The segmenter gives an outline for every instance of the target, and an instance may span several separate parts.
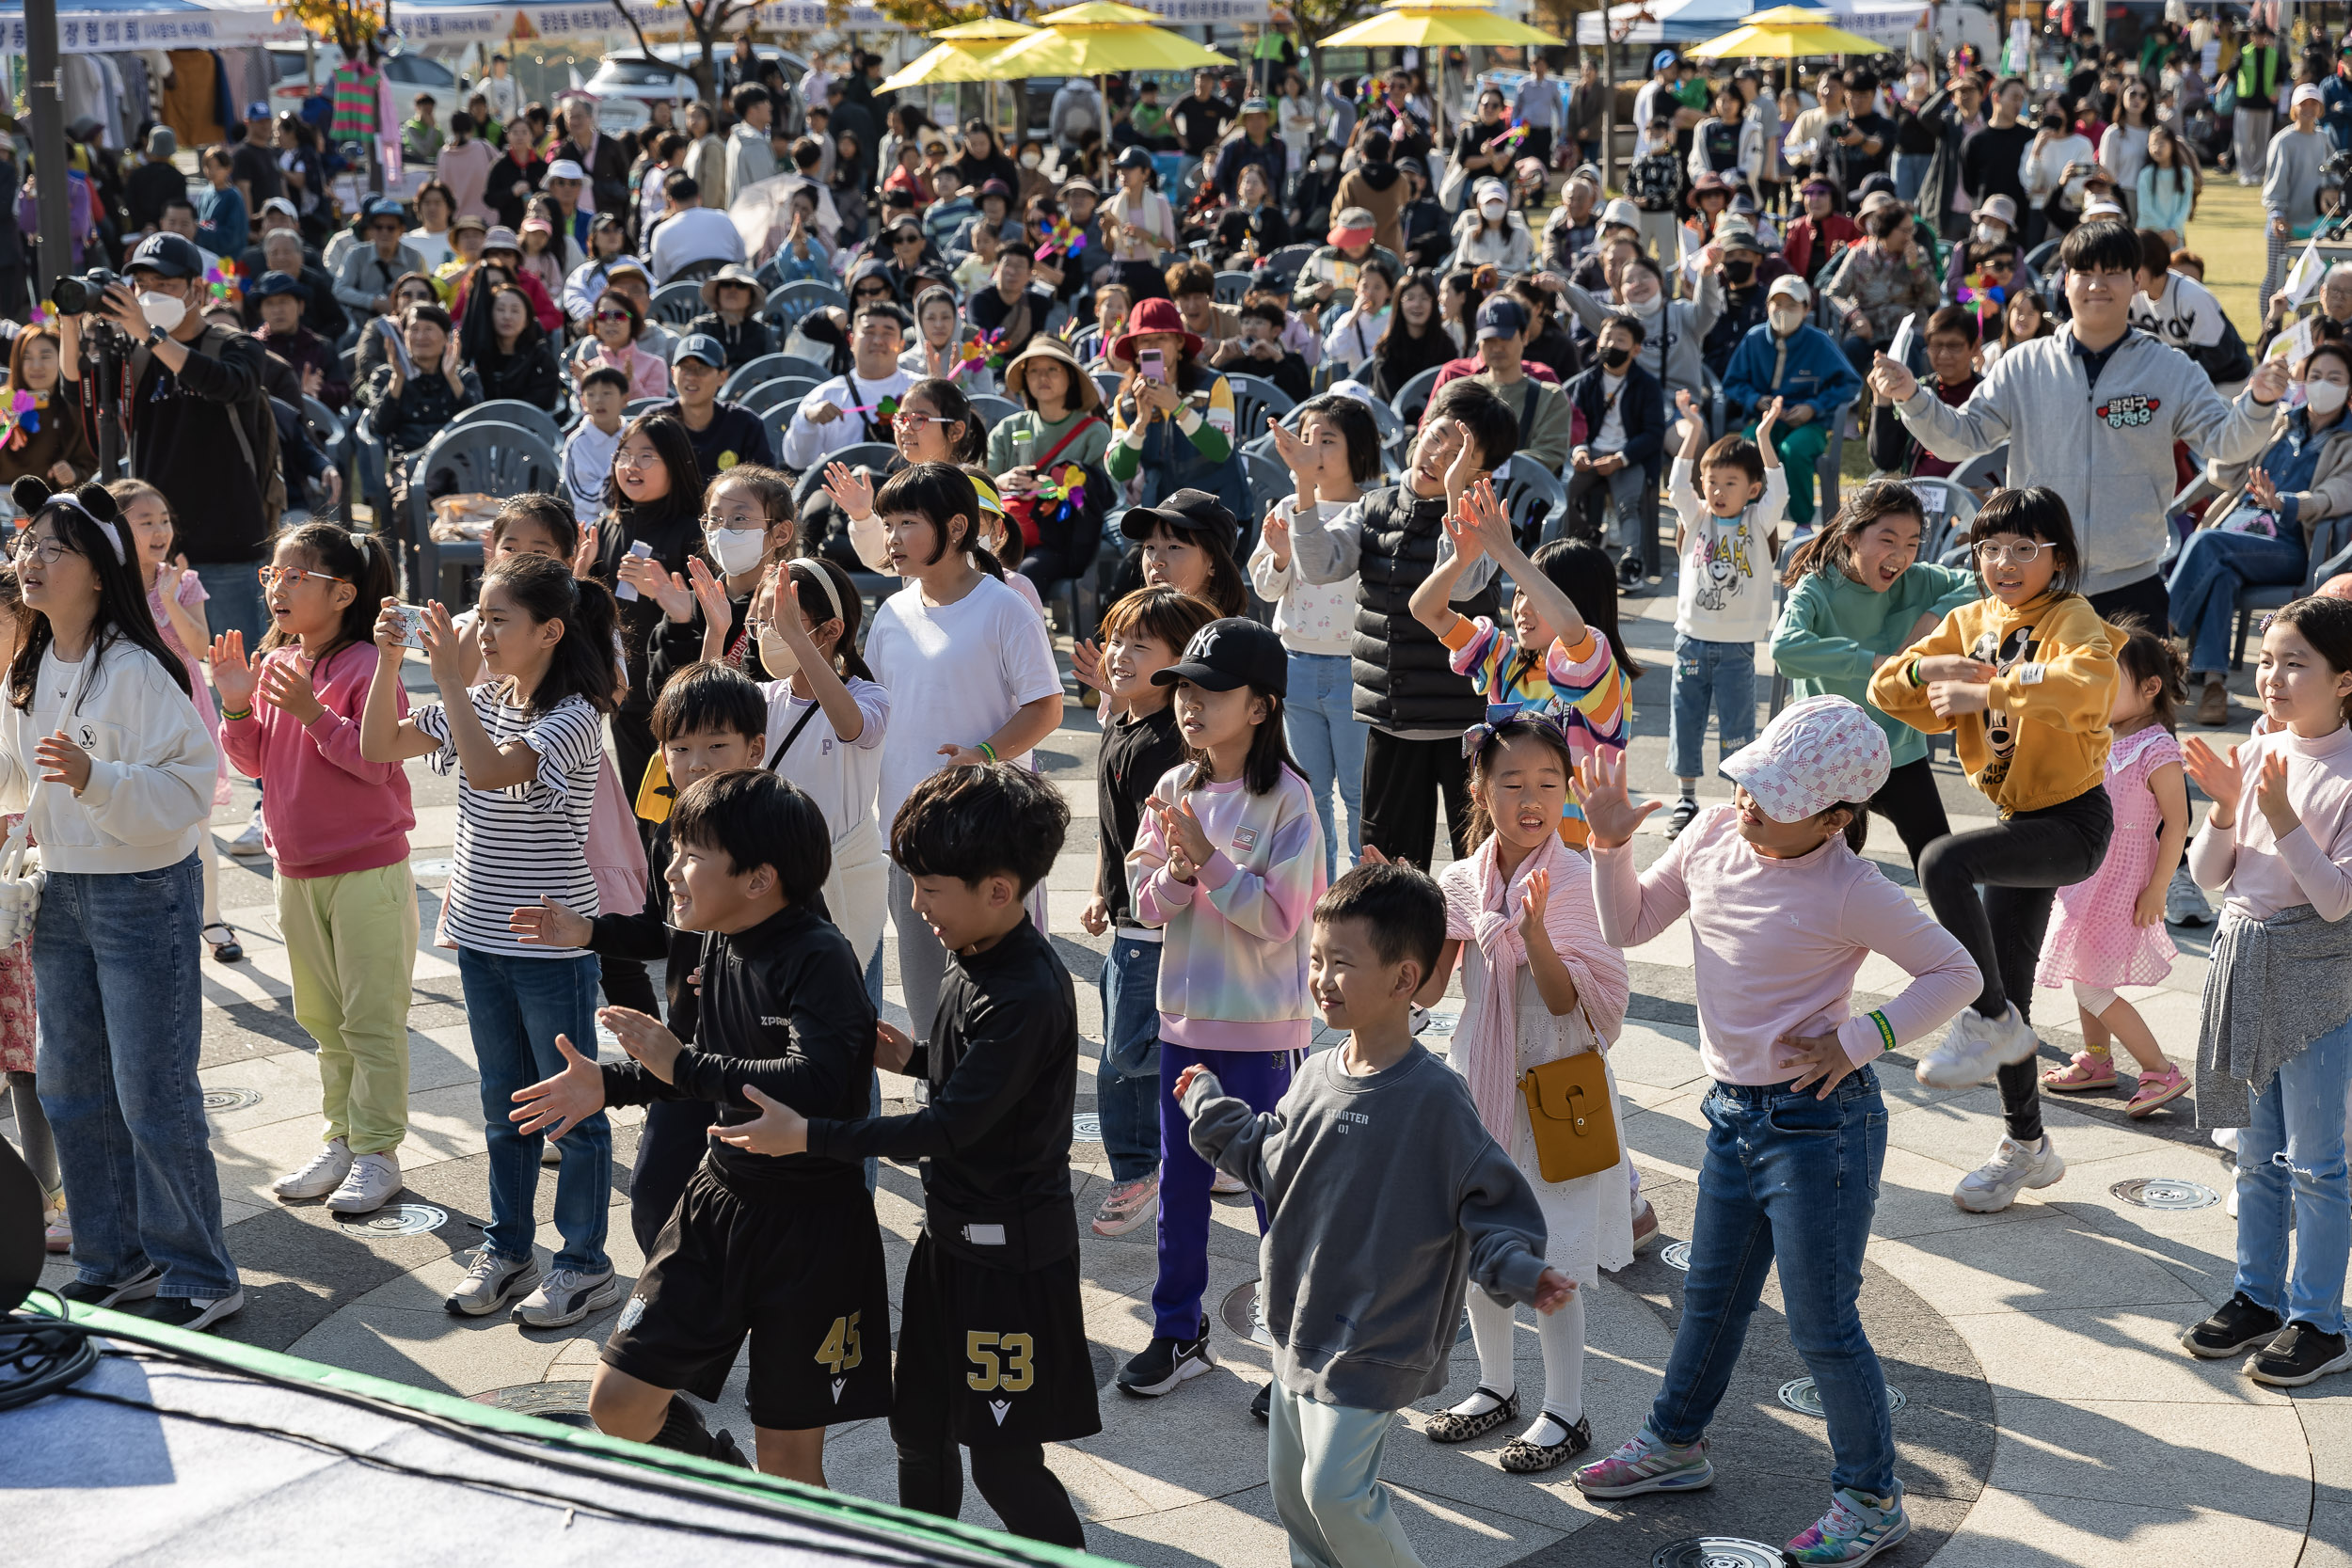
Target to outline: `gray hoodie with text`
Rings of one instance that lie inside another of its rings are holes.
[[[1396,1410],[1444,1388],[1468,1277],[1499,1300],[1532,1304],[1543,1264],[1546,1227],[1531,1186],[1480,1122],[1464,1080],[1416,1042],[1398,1063],[1375,1074],[1355,1078],[1341,1069],[1339,1048],[1311,1054],[1273,1113],[1257,1114],[1203,1071],[1184,1097],[1194,1149],[1264,1198],[1269,1222],[1260,1248],[1264,1320],[1278,1346],[1276,1373],[1291,1392],[1322,1403],[1370,1410]]]

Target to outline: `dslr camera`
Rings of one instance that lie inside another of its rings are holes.
[[[128,279],[108,269],[99,267],[90,269],[79,277],[61,277],[53,284],[52,300],[61,314],[78,316],[87,314],[101,308],[105,288],[112,285],[129,288]]]
[[[1825,122],[1822,135],[1832,140],[1840,141],[1853,133],[1854,128],[1851,119],[1842,116]]]

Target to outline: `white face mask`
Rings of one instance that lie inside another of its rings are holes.
[[[1981,222],[1974,226],[1973,236],[1978,243],[1988,245],[2002,243],[2008,239],[2006,228],[1998,223]]]
[[[1317,166],[1324,172],[1331,172],[1337,168],[1340,161],[1336,156],[1328,155],[1318,156]]]
[[[186,314],[186,304],[178,297],[156,292],[142,293],[138,298],[144,316],[151,325],[170,332],[182,324]]]
[[[1656,315],[1663,305],[1662,294],[1653,293],[1646,300],[1627,299],[1627,305],[1636,315],[1646,318]]]
[[[1019,162],[1024,168],[1034,168],[1040,166],[1041,159],[1041,155],[1036,153],[1025,153],[1020,156]]]
[[[1505,214],[1507,204],[1502,201],[1491,200],[1480,203],[1480,210],[1486,220],[1491,223],[1502,221]]]
[[[763,626],[758,635],[758,650],[761,662],[770,679],[780,680],[788,679],[799,670],[797,656],[772,626]]]
[[[1768,318],[1772,332],[1784,336],[1793,333],[1803,323],[1804,315],[1804,309],[1791,307],[1768,309]]]
[[[706,543],[712,556],[723,574],[732,577],[750,573],[759,565],[765,549],[766,540],[763,531],[748,529],[724,529],[713,528],[706,533]]]
[[[2352,392],[2352,388],[2335,381],[2321,380],[2306,382],[2305,402],[2313,412],[2324,415],[2333,413],[2343,408]]]

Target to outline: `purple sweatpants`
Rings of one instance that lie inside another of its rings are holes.
[[[1293,1052],[1195,1052],[1163,1039],[1160,1047],[1162,1153],[1158,1230],[1158,1275],[1152,1297],[1156,1335],[1189,1340],[1199,1334],[1206,1278],[1212,1167],[1196,1153],[1189,1140],[1189,1123],[1172,1093],[1177,1077],[1190,1065],[1200,1063],[1216,1073],[1225,1091],[1261,1112],[1274,1110],[1291,1082]],[[1266,1223],[1263,1201],[1252,1196],[1262,1236]]]

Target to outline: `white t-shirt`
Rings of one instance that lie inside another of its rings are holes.
[[[657,283],[667,284],[683,267],[697,261],[715,260],[738,263],[746,260],[743,238],[727,214],[698,205],[663,218],[653,231],[648,259]]]
[[[1767,466],[1764,495],[1737,518],[1717,518],[1692,483],[1692,463],[1677,457],[1673,464],[1670,492],[1683,529],[1676,630],[1678,634],[1708,641],[1752,644],[1771,635],[1773,618],[1774,551],[1771,541],[1784,519],[1788,492],[1783,467]]]
[[[2175,270],[2169,273],[2162,299],[2152,301],[2145,293],[2136,294],[2129,309],[2129,325],[2152,334],[2174,349],[2217,346],[2224,337],[2224,315],[2216,296],[2202,283]]]
[[[876,410],[885,399],[903,399],[916,378],[902,367],[895,366],[889,374],[879,381],[866,381],[853,372],[828,380],[808,394],[787,425],[779,455],[787,467],[804,471],[825,456],[850,445],[890,441],[889,420]],[[864,409],[865,413],[850,413],[822,424],[812,420],[809,411],[821,403],[844,409]]]
[[[424,760],[437,773],[460,777],[459,809],[453,870],[445,896],[446,934],[460,946],[514,958],[577,958],[578,951],[524,945],[507,927],[512,911],[548,895],[586,918],[600,913],[597,889],[583,852],[603,754],[601,719],[588,703],[574,695],[535,718],[500,701],[498,681],[470,687],[468,696],[494,745],[520,739],[539,755],[535,776],[523,784],[494,791],[479,791],[465,781],[441,702],[421,705],[409,715],[418,729],[444,743]]]
[[[1611,375],[1604,369],[1601,387],[1604,397],[1604,409],[1600,428],[1589,439],[1589,449],[1597,456],[1622,451],[1628,439],[1622,409],[1622,394],[1627,378],[1623,375]]]
[[[1289,567],[1279,571],[1274,567],[1272,547],[1262,539],[1248,560],[1248,570],[1260,596],[1276,602],[1273,627],[1290,651],[1314,655],[1346,655],[1351,652],[1357,604],[1359,577],[1353,574],[1327,584],[1310,584],[1296,572],[1295,556]],[[1295,493],[1279,499],[1269,511],[1269,517],[1279,515],[1287,525],[1295,522],[1298,506]],[[1347,503],[1315,502],[1311,526],[1336,518]]]
[[[606,487],[625,426],[606,434],[594,421],[583,418],[567,438],[564,453],[564,488],[578,522],[582,528],[595,523],[604,509]]]
[[[810,718],[774,770],[803,790],[820,808],[836,845],[860,826],[873,821],[882,765],[882,748],[892,708],[891,695],[882,685],[848,676],[843,680],[865,720],[857,740],[843,743],[821,709]],[[762,762],[766,762],[817,703],[794,697],[789,680],[760,683],[768,697],[768,721]]]
[[[1019,707],[1062,691],[1045,624],[1012,589],[986,575],[971,592],[951,605],[925,605],[919,584],[910,582],[880,605],[866,647],[866,662],[892,698],[893,719],[883,748],[878,805],[880,821],[889,824],[913,787],[946,764],[938,750],[943,745],[975,746],[1004,726]],[[1001,761],[1029,767],[1030,752],[1001,757]]]

